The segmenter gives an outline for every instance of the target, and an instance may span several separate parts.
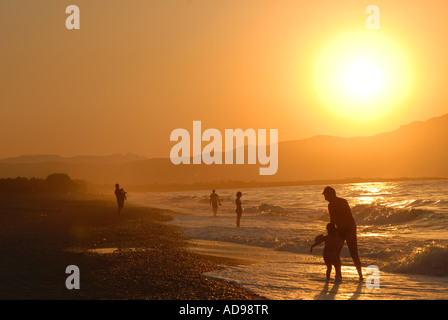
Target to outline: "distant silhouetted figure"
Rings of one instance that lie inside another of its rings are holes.
[[[235,201],[236,205],[236,209],[235,211],[237,215],[236,224],[237,227],[240,227],[240,220],[242,213],[242,208],[241,199],[242,193],[241,192],[237,192],[236,195],[236,199]]]
[[[221,205],[221,203],[218,194],[215,193],[215,190],[212,190],[212,194],[210,194],[210,206],[212,206],[213,212],[213,216],[216,216],[218,208],[218,204]]]
[[[336,275],[334,280],[340,281],[342,278],[341,267],[340,254],[345,241],[342,238],[339,234],[334,224],[328,223],[326,227],[327,229],[327,236],[320,235],[315,238],[315,242],[313,244],[310,248],[310,253],[312,253],[314,247],[325,241],[325,245],[323,251],[323,258],[325,263],[327,267],[326,275],[326,279],[330,280],[331,271],[333,266],[335,267]]]
[[[349,206],[347,201],[345,199],[337,197],[335,190],[331,187],[326,187],[323,192],[325,198],[329,203],[328,207],[330,218],[330,223],[336,225],[338,231],[343,240],[347,242],[348,248],[357,270],[360,280],[363,280],[361,265],[358,252],[357,239],[357,227]]]
[[[120,188],[119,184],[116,184],[115,187],[115,193],[114,191],[117,200],[118,208],[118,214],[119,218],[121,215],[121,211],[124,205],[124,201],[127,199],[126,194],[127,193],[123,190],[125,189]]]

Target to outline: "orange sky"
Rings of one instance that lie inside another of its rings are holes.
[[[410,1],[312,0],[156,0],[36,1],[2,0],[0,4],[0,115],[1,121],[0,158],[25,154],[100,155],[131,152],[147,156],[167,157],[173,144],[169,140],[170,132],[177,128],[191,129],[193,120],[201,120],[204,128],[252,128],[279,129],[279,141],[300,139],[320,134],[343,136],[370,135],[395,129],[404,124],[448,113],[448,47],[448,2],[444,0]],[[408,56],[415,79],[411,92],[403,102],[380,119],[360,121],[345,118],[329,110],[316,96],[311,87],[314,61],[326,45],[336,37],[352,31],[365,30],[365,7],[375,3],[381,10],[381,30],[374,30],[390,37]],[[65,8],[71,4],[79,5],[81,15],[81,30],[65,29]]]

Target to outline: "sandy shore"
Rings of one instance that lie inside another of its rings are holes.
[[[0,284],[0,299],[127,299],[182,300],[261,299],[263,298],[230,283],[201,276],[202,273],[218,269],[220,265],[230,265],[242,262],[225,258],[206,256],[187,250],[188,240],[181,236],[180,229],[163,223],[170,219],[169,212],[161,209],[137,207],[125,204],[122,217],[118,219],[116,207],[113,197],[108,197],[21,195],[0,195]],[[68,276],[65,272],[68,265],[77,265],[80,271],[80,290],[68,290],[64,284]]]

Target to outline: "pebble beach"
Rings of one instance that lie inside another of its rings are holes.
[[[246,300],[263,298],[232,283],[206,277],[200,275],[218,269],[223,266],[245,263],[237,260],[197,254],[188,249],[188,238],[182,236],[180,228],[166,224],[171,218],[169,210],[126,204],[119,218],[113,196],[49,195],[1,195],[0,208],[0,280],[0,299],[7,300],[114,300]],[[65,269],[72,264],[79,268],[80,288],[68,290],[65,281],[70,275]]]

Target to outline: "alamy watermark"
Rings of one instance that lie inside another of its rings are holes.
[[[74,5],[70,5],[66,7],[66,9],[65,13],[70,14],[66,19],[65,24],[67,29],[71,30],[74,29],[80,29],[80,11],[78,6]]]
[[[78,6],[74,5],[70,5],[66,7],[65,14],[71,14],[67,17],[65,22],[66,28],[70,30],[75,29],[80,29],[80,10]],[[365,12],[368,16],[366,20],[366,27],[369,29],[380,29],[380,10],[378,6],[374,5],[367,5]]]
[[[366,7],[366,14],[368,14],[368,16],[366,20],[366,27],[369,29],[380,29],[380,10],[378,6],[374,5],[370,5]]]
[[[365,283],[367,289],[380,289],[380,271],[378,266],[374,265],[369,265],[366,269],[366,274],[367,272],[368,276]]]
[[[78,266],[74,265],[70,265],[66,267],[65,273],[71,275],[66,278],[65,285],[68,290],[76,289],[80,289],[80,271]]]
[[[247,138],[247,164],[254,164],[258,163],[264,166],[259,168],[259,175],[275,175],[278,169],[278,129],[269,129],[269,156],[267,153],[267,129],[247,129],[243,131],[242,129],[224,129],[224,141],[220,131],[212,128],[207,129],[202,132],[201,121],[193,121],[192,137],[187,129],[179,128],[171,131],[170,140],[179,142],[173,146],[170,153],[171,162],[176,165],[183,164],[234,164],[234,150],[236,154],[236,164],[245,164],[245,141]],[[207,142],[209,143],[202,148],[202,142]],[[192,145],[192,155],[191,152],[191,143]]]

